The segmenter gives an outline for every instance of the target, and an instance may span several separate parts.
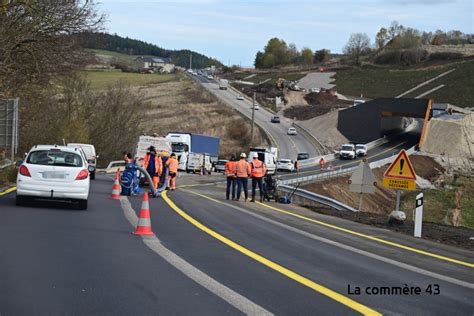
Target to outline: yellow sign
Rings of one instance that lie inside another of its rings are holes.
[[[383,185],[387,188],[406,190],[416,190],[416,176],[415,172],[406,152],[402,150],[386,171],[384,175]]]

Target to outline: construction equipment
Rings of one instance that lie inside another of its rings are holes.
[[[286,195],[279,198],[278,201],[279,203],[284,204],[291,204],[291,199],[294,194],[298,188],[300,184],[299,182],[290,193]]]

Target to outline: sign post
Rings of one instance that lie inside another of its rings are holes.
[[[401,214],[400,209],[400,190],[416,190],[416,175],[413,167],[411,163],[405,150],[401,150],[398,155],[385,172],[383,182],[383,186],[387,188],[396,189],[396,204],[395,213]],[[401,215],[405,215],[404,213]]]
[[[363,193],[374,193],[376,184],[376,179],[372,172],[368,163],[366,159],[364,159],[359,166],[354,172],[351,177],[349,181],[348,181],[350,185],[349,190],[353,192],[359,193],[359,202],[358,211],[361,211],[362,199]]]
[[[414,231],[414,237],[416,237],[420,238],[422,233],[422,227],[423,207],[423,193],[421,193],[417,195],[416,200],[415,222]]]

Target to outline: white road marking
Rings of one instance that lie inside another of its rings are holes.
[[[244,313],[248,315],[273,315],[272,313],[222,284],[198,269],[165,247],[156,236],[143,237],[143,242],[153,251],[181,272],[188,277],[209,291]],[[121,197],[120,202],[125,216],[132,226],[135,226],[138,221],[138,218],[129,201],[126,197]]]
[[[360,249],[318,236],[314,235],[310,233],[274,220],[265,217],[248,210],[233,205],[218,201],[219,203],[227,205],[229,207],[254,217],[264,221],[286,229],[293,232],[315,240],[317,240],[327,244],[359,254],[376,260],[393,265],[406,270],[417,273],[440,280],[471,289],[474,289],[474,284],[443,275],[423,269],[372,253]],[[193,193],[193,191],[184,189],[182,190]]]

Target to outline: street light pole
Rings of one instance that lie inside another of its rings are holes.
[[[255,114],[256,95],[256,94],[255,90],[253,93],[252,111],[251,128],[250,145],[251,148],[253,145],[254,132]]]

